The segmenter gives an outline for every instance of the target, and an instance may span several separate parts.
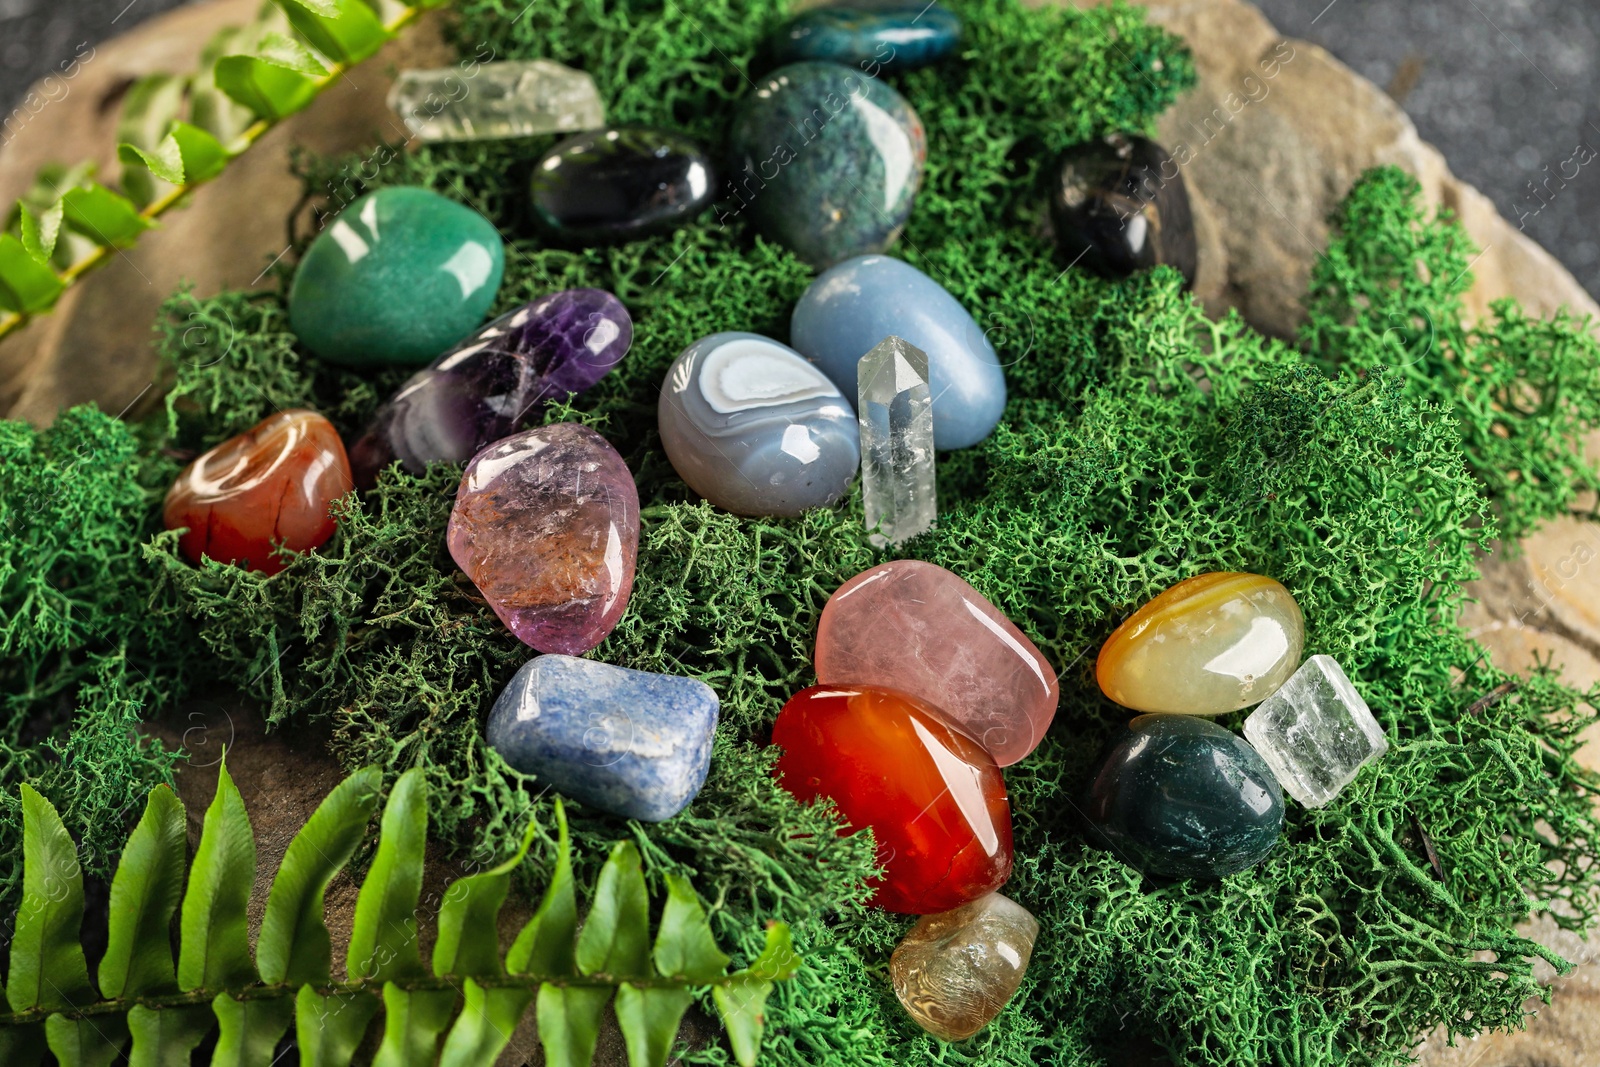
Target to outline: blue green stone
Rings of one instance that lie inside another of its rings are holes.
[[[1110,850],[1129,865],[1150,874],[1184,878],[1221,878],[1261,862],[1277,843],[1285,816],[1281,788],[1265,762],[1245,740],[1211,720],[1185,715],[1144,715],[1133,720],[1108,743],[1086,790],[1083,808],[1095,843]]]
[[[495,300],[504,271],[504,243],[493,225],[479,213],[428,190],[414,187],[393,187],[377,191],[354,202],[312,242],[296,273],[289,299],[290,327],[306,347],[325,360],[348,365],[425,365],[478,327]]]
[[[806,62],[784,66],[761,81],[740,108],[731,133],[733,172],[725,200],[730,206],[719,222],[747,212],[759,230],[813,266],[823,268],[854,256],[886,249],[903,230],[921,179],[927,149],[922,125],[911,105],[890,86],[861,72],[834,63]]]
[[[940,5],[914,1],[817,8],[802,13],[781,27],[772,40],[772,57],[779,64],[813,60],[830,61],[859,67],[869,73],[910,70],[933,62],[951,53],[960,41],[962,25],[957,15]]]

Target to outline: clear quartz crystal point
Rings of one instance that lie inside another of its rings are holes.
[[[1389,748],[1384,732],[1339,665],[1325,654],[1310,657],[1278,690],[1259,705],[1244,722],[1244,733],[1287,792],[1308,809],[1326,805],[1354,780],[1363,765],[1382,756]]]
[[[865,520],[871,542],[879,547],[901,542],[932,528],[936,519],[935,468],[932,404],[926,353],[899,337],[890,335],[860,359],[858,366],[859,411]]]
[[[605,124],[605,110],[591,75],[548,60],[479,63],[475,73],[461,67],[401,71],[388,97],[388,105],[399,114],[412,134],[425,141],[460,141],[520,137],[556,132],[598,129]]]

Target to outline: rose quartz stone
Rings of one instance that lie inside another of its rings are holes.
[[[850,579],[831,596],[821,615],[815,659],[818,681],[826,685],[856,684],[898,690],[929,702],[981,743],[1001,767],[1018,762],[1040,743],[1055,713],[1059,693],[1056,673],[1033,643],[990,602],[954,573],[932,564],[914,560],[898,560],[876,566]]]

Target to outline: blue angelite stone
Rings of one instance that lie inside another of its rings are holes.
[[[849,398],[858,397],[857,370],[859,360],[888,335],[896,335],[927,353],[936,448],[946,450],[968,447],[988,437],[1003,413],[1007,395],[1004,375],[992,344],[972,316],[936,281],[905,262],[885,255],[865,255],[842,262],[819,275],[802,295],[792,314],[790,343],[832,379]]]
[[[366,195],[349,206],[312,243],[297,270],[289,297],[290,327],[304,345],[323,359],[349,365],[426,364],[479,326],[496,297],[503,276],[504,243],[493,225],[476,211],[419,187],[391,187]]]
[[[487,741],[514,769],[534,775],[562,794],[595,808],[642,821],[661,822],[683,810],[700,790],[707,775],[719,705],[715,691],[696,679],[643,672],[564,655],[548,654],[535,657],[519,670],[493,705],[487,725]]]
[[[1147,873],[1177,877],[1219,878],[1241,871],[1263,860],[1277,843],[1285,817],[1281,787],[1264,760],[1244,739],[1212,721],[1189,715],[1140,715],[1107,744],[1085,793],[1084,813],[1098,843],[1130,865]]]
[[[908,102],[889,85],[860,71],[834,63],[804,62],[782,67],[759,82],[736,116],[731,134],[733,172],[725,200],[735,206],[718,217],[721,223],[748,210],[757,228],[814,267],[825,267],[854,255],[886,249],[903,230],[921,179],[926,153],[924,126]]]
[[[826,7],[806,11],[785,24],[775,35],[771,46],[774,60],[779,63],[819,60],[857,66],[870,74],[888,70],[901,71],[927,65],[951,53],[959,42],[962,28],[960,18],[944,7],[915,0],[871,5]]]

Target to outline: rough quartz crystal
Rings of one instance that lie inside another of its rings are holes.
[[[597,432],[576,423],[561,423],[526,431],[498,442],[478,454],[466,468],[449,521],[447,537],[450,554],[483,595],[491,608],[519,639],[542,652],[580,655],[596,647],[612,630],[623,613],[632,588],[638,547],[639,507],[636,485],[623,459]]]
[[[858,369],[860,430],[865,520],[871,541],[880,547],[902,542],[932,528],[936,519],[934,431],[927,356],[922,351],[896,335],[885,338],[860,359]]]
[[[915,1023],[944,1041],[963,1041],[990,1023],[1016,992],[1024,976],[1039,927],[1030,911],[999,893],[992,893],[955,909],[921,918],[896,948],[890,960],[890,978],[897,996]]]
[[[409,130],[423,141],[462,141],[532,136],[547,133],[595,129],[605,124],[605,110],[591,75],[543,59],[476,64],[475,74],[456,67],[402,71],[389,94],[388,105],[401,116]]]
[[[1389,748],[1384,732],[1339,665],[1327,655],[1311,656],[1299,670],[1245,720],[1244,733],[1287,792],[1307,808],[1322,807],[1334,799],[1357,775],[1362,766],[1384,755]]]

